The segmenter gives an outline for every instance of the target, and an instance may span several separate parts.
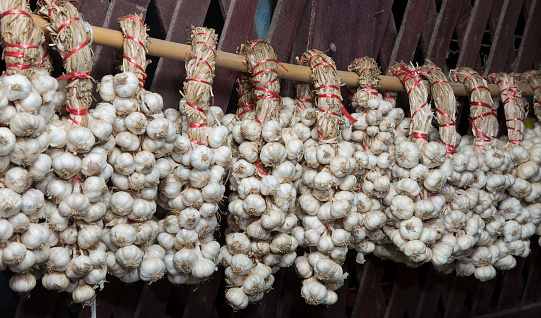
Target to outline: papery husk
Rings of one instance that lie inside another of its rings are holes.
[[[92,94],[93,82],[89,75],[93,66],[93,54],[90,44],[83,45],[87,40],[87,35],[83,22],[78,19],[79,12],[70,2],[62,0],[44,0],[42,8],[40,12],[48,17],[50,23],[47,27],[55,45],[56,49],[65,60],[64,65],[67,76],[72,76],[68,79],[67,92],[67,103],[68,107],[74,110],[79,110],[88,109],[92,101]],[[71,114],[70,117],[74,121],[84,127],[88,125],[88,116]],[[69,20],[72,21],[66,25],[57,33],[58,28]],[[74,76],[74,74],[87,74],[82,77]]]
[[[487,87],[487,81],[478,73],[472,69],[467,67],[462,67],[458,69],[451,70],[450,81],[462,83],[471,94],[470,97],[471,104],[470,109],[470,120],[472,123],[472,128],[474,139],[474,145],[480,150],[486,150],[490,148],[498,130],[498,124],[496,116],[497,112],[497,108],[492,99],[490,92]],[[474,103],[484,103],[490,106],[490,109],[484,106],[474,105]]]
[[[522,145],[523,134],[525,127],[524,122],[525,116],[525,112],[522,97],[522,91],[516,87],[515,78],[505,73],[497,73],[490,76],[490,77],[494,83],[498,85],[502,102],[504,106],[504,109],[508,134],[509,143],[517,145]]]
[[[527,82],[532,88],[534,91],[533,98],[534,96],[533,110],[538,122],[541,122],[541,74],[537,71],[532,70],[522,73],[521,78],[523,82]]]
[[[140,82],[138,93],[136,94],[136,98],[140,98],[140,92],[144,89],[144,85],[146,77],[146,68],[151,61],[146,59],[148,38],[146,25],[142,21],[142,16],[135,14],[119,19],[118,23],[121,30],[125,37],[123,44],[123,50],[124,58],[122,59],[121,72],[131,72],[136,75]],[[125,36],[130,34],[130,37]]]
[[[358,75],[358,79],[359,87],[368,94],[368,99],[378,98],[378,89],[377,91],[381,71],[377,63],[373,58],[367,57],[362,57],[354,60],[348,67],[348,71],[354,72]]]
[[[316,114],[317,120],[317,127],[319,136],[321,142],[332,143],[336,143],[339,132],[339,125],[342,119],[340,115],[341,109],[340,79],[337,74],[334,60],[322,52],[317,50],[308,50],[302,55],[301,62],[304,66],[309,66],[311,69],[311,75],[317,95],[316,104],[319,110]]]
[[[453,90],[448,81],[445,75],[439,67],[429,60],[426,60],[426,64],[420,67],[419,69],[430,83],[431,95],[435,105],[437,119],[439,124],[439,133],[442,144],[446,147],[446,151],[448,155],[453,155],[455,152],[455,147],[459,136],[456,130],[456,116],[457,102],[455,98]]]
[[[186,79],[184,83],[184,95],[186,102],[182,111],[186,114],[189,125],[188,132],[190,138],[196,142],[192,145],[197,146],[197,142],[202,144],[207,145],[207,129],[206,125],[208,121],[207,116],[212,95],[212,85],[214,77],[214,73],[216,53],[217,35],[214,29],[201,27],[191,29],[193,30],[187,43],[192,47],[186,61]],[[189,105],[197,106],[201,111]]]
[[[427,142],[428,132],[431,127],[431,123],[433,115],[428,100],[428,88],[426,83],[412,65],[407,65],[403,63],[396,63],[391,69],[392,74],[399,78],[405,87],[408,94],[410,105],[411,120],[410,129],[413,140],[419,149],[422,149]]]
[[[238,72],[236,82],[236,88],[239,100],[237,106],[236,114],[236,118],[240,120],[251,119],[251,120],[255,119],[255,109],[256,101],[255,92],[252,90],[253,86],[251,82],[251,74],[243,72]]]
[[[248,70],[252,77],[252,82],[254,86],[253,90],[257,99],[256,108],[256,121],[263,123],[272,120],[277,120],[280,112],[280,98],[279,93],[280,89],[280,85],[277,72],[278,64],[276,55],[269,43],[263,40],[257,40],[253,41],[249,41],[241,47],[241,51],[246,57]]]
[[[39,47],[45,40],[43,32],[36,26],[31,17],[32,12],[29,5],[26,0],[3,0],[0,6],[0,14],[10,10],[21,10],[29,14],[28,16],[20,13],[6,14],[0,21],[2,41],[4,45],[2,57],[6,63],[6,75],[21,74],[28,76],[31,72],[30,67],[38,65],[42,55]],[[35,47],[24,48],[7,46],[8,44],[21,45],[29,45]],[[12,55],[6,55],[9,51]],[[15,57],[18,55],[22,55],[22,57]]]

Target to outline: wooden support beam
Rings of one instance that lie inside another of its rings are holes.
[[[267,35],[266,39],[272,46],[279,60],[286,59],[290,54],[293,43],[306,2],[306,0],[286,1],[288,0],[278,0]]]
[[[149,38],[149,43],[147,47],[150,55],[158,56],[183,61],[191,48],[187,45]],[[121,32],[97,27],[93,27],[95,44],[116,48],[122,47],[123,37]],[[234,71],[246,71],[245,57],[239,55],[230,53],[217,51],[216,63],[216,67]],[[311,82],[311,72],[309,68],[293,64],[283,63],[288,72],[281,68],[278,69],[278,77],[296,81]],[[382,76],[379,83],[381,89],[403,92],[406,90],[397,78],[388,76]],[[357,87],[358,85],[357,81],[358,77],[354,72],[338,71],[336,72],[346,86]],[[456,96],[467,96],[469,95],[463,85],[456,83],[451,83]],[[520,84],[519,88],[523,91],[523,95],[532,95],[533,92],[530,86],[526,84]],[[45,30],[46,21],[39,16],[33,16],[34,20],[38,26]],[[497,85],[493,84],[488,85],[489,90],[494,97],[499,95]],[[220,85],[215,81],[214,88],[219,89]]]

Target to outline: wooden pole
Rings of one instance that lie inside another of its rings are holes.
[[[171,42],[153,38],[148,38],[149,42],[147,46],[149,56],[150,55],[184,61],[190,50],[190,46],[183,44]],[[93,44],[121,49],[123,44],[123,37],[122,32],[93,26]],[[216,62],[216,67],[224,68],[236,71],[246,72],[246,59],[241,55],[217,51]],[[303,82],[311,82],[311,73],[308,67],[285,63],[282,63],[287,70],[286,72],[283,68],[278,68],[278,77],[285,79]],[[404,87],[398,78],[390,76],[380,76],[379,88],[384,90],[400,92],[405,92]],[[338,75],[344,84],[351,87],[358,87],[358,77],[354,72],[338,71]],[[451,83],[455,96],[470,96],[464,86],[458,83]],[[48,32],[45,26],[49,23],[38,15],[33,15],[34,22],[45,32]],[[525,96],[534,94],[532,88],[526,84],[520,84],[519,87]],[[492,96],[499,97],[499,91],[497,85],[489,83],[488,87]]]

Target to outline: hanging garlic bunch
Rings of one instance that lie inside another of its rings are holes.
[[[224,179],[231,160],[231,150],[228,145],[228,128],[220,124],[224,113],[217,106],[209,107],[214,70],[215,52],[217,36],[212,28],[193,28],[189,41],[192,46],[191,55],[188,59],[187,68],[187,78],[184,84],[184,97],[180,106],[180,117],[177,121],[182,128],[182,134],[178,134],[174,142],[174,148],[171,157],[174,162],[174,170],[160,184],[160,204],[169,211],[160,224],[164,231],[158,237],[158,243],[167,251],[164,260],[169,280],[174,284],[196,284],[209,278],[215,271],[221,259],[220,252],[220,244],[214,239],[214,233],[218,226],[218,215],[219,205],[223,198],[225,190]]]
[[[294,102],[288,98],[281,99],[278,94],[280,87],[275,69],[278,67],[275,54],[267,42],[260,40],[244,44],[240,52],[246,55],[249,72],[253,74],[252,82],[256,86],[253,90],[257,99],[254,119],[244,116],[239,120],[234,120],[230,126],[237,154],[231,164],[230,186],[234,192],[230,195],[228,209],[228,228],[226,232],[226,246],[221,248],[221,256],[229,289],[225,296],[229,304],[238,309],[243,309],[251,302],[259,301],[272,286],[274,279],[273,275],[279,268],[292,266],[296,257],[297,240],[290,234],[297,221],[295,214],[297,193],[293,183],[300,178],[302,172],[299,163],[303,154],[303,142],[296,130],[290,127],[294,111]]]

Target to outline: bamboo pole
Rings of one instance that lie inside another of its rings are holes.
[[[149,56],[150,55],[184,61],[190,50],[190,46],[183,44],[171,42],[153,38],[148,38],[148,43],[147,47]],[[93,44],[121,49],[123,42],[123,36],[121,32],[104,28],[92,26],[94,35]],[[216,62],[216,67],[224,68],[240,72],[246,72],[246,61],[244,56],[225,52],[217,51]],[[282,63],[288,71],[281,68],[278,69],[278,77],[280,78],[302,82],[311,82],[311,73],[308,67],[286,63]],[[384,90],[400,92],[405,92],[405,88],[398,78],[390,76],[380,76],[379,88]],[[354,72],[338,71],[338,75],[344,84],[351,87],[358,87],[358,77]],[[455,96],[469,96],[469,94],[463,85],[458,83],[451,83]],[[48,32],[45,27],[48,23],[45,19],[33,14],[34,21],[44,32]],[[521,84],[517,87],[522,91],[524,96],[533,94],[532,88],[526,84]],[[494,84],[489,84],[488,87],[492,96],[497,98],[499,95],[498,86]]]

